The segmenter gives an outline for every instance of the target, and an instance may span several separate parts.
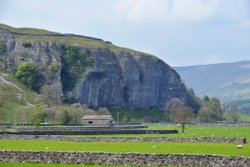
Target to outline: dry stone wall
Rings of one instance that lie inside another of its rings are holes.
[[[166,166],[170,165],[179,166],[188,166],[217,167],[250,167],[250,159],[247,157],[221,156],[217,155],[196,155],[174,154],[153,154],[131,153],[109,153],[83,152],[61,152],[27,151],[0,151],[0,161],[5,162],[29,162],[52,163],[61,163],[84,164],[90,164],[113,165],[143,165],[152,166],[150,165],[159,166]]]
[[[176,130],[152,130],[134,129],[106,129],[88,130],[83,130],[75,129],[77,130],[72,129],[70,130],[66,129],[54,130],[56,129],[50,130],[42,130],[36,129],[38,130],[28,129],[24,129],[24,130],[16,132],[0,132],[0,136],[2,134],[8,134],[27,135],[82,135],[80,134],[85,135],[106,134],[167,134],[178,133],[178,131]]]
[[[78,137],[49,135],[9,135],[3,134],[5,135],[0,135],[0,139],[11,140],[63,140],[81,142],[206,142],[227,143],[237,143],[241,144],[246,142],[244,138],[214,138],[210,137],[196,138],[180,138],[160,137]]]

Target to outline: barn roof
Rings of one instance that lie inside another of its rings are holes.
[[[89,120],[92,119],[90,120],[97,119],[105,119],[103,120],[110,119],[108,120],[112,119],[112,116],[110,115],[85,115],[85,117],[84,115],[82,119],[86,119]]]

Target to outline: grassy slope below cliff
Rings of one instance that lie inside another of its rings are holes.
[[[13,75],[2,70],[0,70],[0,113],[5,122],[18,122],[22,121],[19,119],[26,119],[21,116],[25,116],[25,112],[27,111],[27,112],[31,110],[32,109],[32,105],[38,102],[39,102],[39,95],[27,88],[18,81]]]

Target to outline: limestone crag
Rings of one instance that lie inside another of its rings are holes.
[[[3,49],[0,54],[0,64],[2,68],[11,72],[15,71],[19,63],[25,61],[33,62],[39,72],[39,80],[38,84],[40,89],[45,85],[53,87],[53,93],[70,102],[78,102],[93,107],[114,107],[137,108],[145,108],[162,109],[171,98],[177,97],[184,101],[187,105],[192,106],[192,100],[185,87],[181,82],[179,75],[169,66],[159,59],[151,55],[127,49],[117,47],[108,42],[103,41],[98,39],[86,38],[82,36],[67,35],[61,34],[41,34],[17,33],[2,27],[0,30],[0,41]]]

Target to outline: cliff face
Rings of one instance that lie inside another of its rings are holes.
[[[29,34],[17,31],[13,32],[5,27],[0,28],[0,62],[1,68],[10,71],[14,73],[18,65],[24,61],[33,62],[35,65],[39,74],[38,82],[40,91],[45,86],[53,88],[51,93],[57,96],[61,96],[64,100],[78,102],[94,107],[104,106],[109,107],[144,108],[154,108],[159,109],[163,108],[170,99],[176,97],[182,99],[186,104],[190,105],[191,98],[187,92],[185,86],[181,83],[179,75],[170,67],[156,57],[146,54],[127,49],[120,48],[102,40],[79,36],[58,34],[41,34],[37,33]]]

